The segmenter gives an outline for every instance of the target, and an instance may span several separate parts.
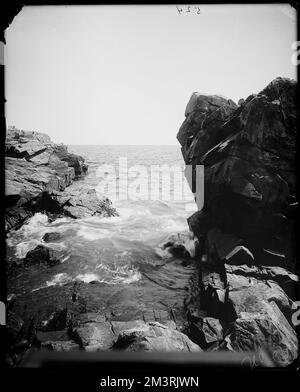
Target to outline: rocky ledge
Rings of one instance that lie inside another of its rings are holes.
[[[204,165],[204,206],[187,220],[190,228],[198,240],[199,271],[194,283],[194,296],[188,305],[189,317],[189,337],[206,350],[254,350],[259,347],[266,347],[275,363],[284,366],[296,360],[298,353],[298,341],[292,314],[295,310],[293,303],[297,298],[297,287],[299,267],[296,260],[294,226],[297,207],[295,162],[296,142],[296,81],[277,77],[257,95],[251,95],[237,105],[232,100],[219,96],[194,93],[187,106],[184,121],[177,136],[182,148],[182,153],[186,164],[194,168],[198,165]],[[198,185],[196,173],[194,185]]]
[[[104,214],[108,216],[115,215],[116,211],[112,208],[111,203],[106,197],[99,201],[95,190],[81,189],[79,193],[77,189],[73,190],[70,186],[74,181],[87,173],[88,168],[82,157],[68,152],[67,147],[62,144],[54,144],[47,134],[35,132],[19,130],[14,127],[9,127],[6,136],[5,179],[6,187],[6,230],[19,227],[31,216],[37,212],[45,212],[49,217],[68,216],[76,218],[98,214]]]
[[[189,266],[182,266],[182,260],[178,260],[171,263],[164,263],[153,269],[150,265],[145,264],[140,268],[141,278],[130,284],[112,284],[96,281],[85,283],[80,281],[70,282],[62,285],[45,287],[37,291],[28,292],[20,295],[10,295],[8,299],[8,314],[7,318],[8,332],[8,363],[12,366],[21,365],[24,352],[29,349],[47,349],[53,351],[71,351],[75,350],[88,351],[118,350],[127,351],[160,351],[169,352],[176,351],[191,352],[202,351],[201,347],[192,341],[186,334],[187,329],[185,303],[189,301],[192,294],[189,282],[196,273],[196,260],[190,260]]]

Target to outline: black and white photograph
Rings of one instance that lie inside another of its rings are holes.
[[[23,5],[12,18],[4,32],[4,62],[5,130],[3,153],[4,192],[3,217],[6,298],[1,299],[1,327],[6,329],[5,363],[13,378],[13,369],[92,369],[97,371],[97,391],[151,387],[158,390],[200,389],[201,377],[184,375],[184,369],[222,368],[299,370],[298,344],[300,319],[299,264],[297,237],[298,186],[296,168],[298,102],[297,67],[299,63],[300,43],[297,39],[297,5],[290,3],[264,4],[68,5]],[[143,377],[126,377],[126,368],[142,370]],[[107,369],[123,370],[122,378],[109,376]],[[161,370],[160,377],[152,375],[151,368]]]

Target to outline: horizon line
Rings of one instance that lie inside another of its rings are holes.
[[[63,143],[70,146],[177,146],[181,147],[180,146],[179,142],[178,144],[77,144]],[[56,143],[55,141],[54,143]]]

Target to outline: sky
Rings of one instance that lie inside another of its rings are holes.
[[[220,94],[237,101],[261,90],[272,80],[279,76],[296,79],[296,67],[291,60],[292,53],[291,45],[296,39],[296,12],[290,5],[200,5],[200,14],[197,8],[182,6],[181,14],[175,5],[137,6],[25,6],[6,31],[5,72],[6,123],[21,129],[47,133],[57,143],[94,145],[99,144],[135,144],[166,145],[177,144],[176,135],[184,119],[184,111],[191,94],[196,91],[211,94]]]

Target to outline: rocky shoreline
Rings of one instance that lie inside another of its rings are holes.
[[[31,348],[64,351],[82,350],[89,351],[107,350],[146,351],[253,351],[266,346],[275,365],[286,366],[296,360],[298,353],[298,340],[292,316],[293,302],[297,300],[298,267],[294,247],[294,217],[297,206],[295,165],[296,135],[296,82],[278,77],[257,95],[252,95],[238,105],[224,97],[193,94],[185,112],[186,118],[179,131],[178,138],[186,165],[205,165],[205,203],[203,208],[188,219],[191,234],[172,237],[162,246],[174,256],[174,261],[149,268],[145,265],[140,272],[141,279],[127,285],[92,282],[69,282],[58,286],[41,288],[38,292],[31,292],[16,296],[9,292],[8,301],[8,363],[12,366],[21,366],[24,353]],[[84,176],[88,169],[82,157],[67,152],[66,146],[53,144],[47,135],[10,128],[7,133],[6,152],[6,194],[7,204],[6,223],[7,231],[21,227],[35,212],[43,212],[51,220],[64,216],[74,219],[93,215],[114,216],[118,213],[107,198],[99,201],[95,192],[83,189],[76,180]],[[24,260],[25,265],[45,264],[49,267],[60,261],[60,255],[50,251],[47,242],[53,233],[44,238],[45,245],[28,253]],[[11,277],[15,278],[17,268],[12,257]],[[196,248],[195,256],[187,245],[192,241]]]
[[[70,282],[60,285],[41,288],[37,291],[13,294],[19,274],[26,268],[51,268],[64,261],[65,253],[52,248],[53,244],[60,239],[59,233],[50,232],[43,235],[43,245],[39,245],[27,252],[26,256],[20,261],[12,255],[7,255],[8,289],[8,353],[7,360],[10,366],[22,366],[22,360],[26,351],[34,349],[48,349],[56,351],[68,351],[79,350],[92,351],[112,349],[119,350],[201,351],[200,347],[189,339],[183,332],[187,328],[184,305],[190,294],[189,282],[196,269],[195,261],[191,260],[188,267],[184,267],[181,260],[155,268],[144,266],[139,281],[127,285],[102,283],[97,281],[87,283],[80,281]],[[6,221],[7,232],[18,229],[23,225],[36,213],[45,213],[50,221],[64,216],[75,219],[97,215],[107,217],[119,215],[108,199],[99,200],[94,189],[85,189],[82,180],[88,169],[82,157],[68,153],[66,146],[53,144],[48,136],[35,132],[27,132],[10,128],[7,133],[6,148],[6,196],[7,200]],[[184,249],[182,243],[174,244],[174,239],[169,247],[180,252]]]
[[[74,187],[74,181],[87,173],[88,168],[82,157],[68,152],[66,145],[53,143],[48,135],[36,132],[18,130],[9,126],[6,137],[5,179],[6,185],[6,230],[14,229],[21,226],[27,219],[37,212],[44,212],[50,217],[68,216],[74,218],[78,218],[100,214],[107,216],[113,216],[117,213],[107,198],[99,200],[95,191]]]

